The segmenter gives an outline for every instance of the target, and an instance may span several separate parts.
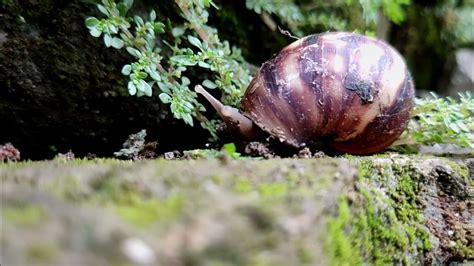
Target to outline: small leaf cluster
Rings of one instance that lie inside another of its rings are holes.
[[[173,32],[176,39],[175,45],[171,48],[175,55],[171,59],[171,64],[177,68],[184,68],[190,66],[197,66],[213,73],[214,80],[206,79],[201,84],[208,89],[213,89],[218,88],[222,93],[221,99],[224,103],[238,108],[244,91],[250,82],[252,78],[247,67],[248,63],[244,59],[241,54],[241,50],[235,47],[231,47],[227,41],[220,40],[216,29],[209,26],[207,24],[209,14],[207,8],[213,4],[212,1],[194,0],[175,0],[187,22],[181,27],[174,27]],[[178,45],[182,42],[183,36],[192,47],[191,48],[179,49]],[[185,30],[196,32],[198,37],[190,35],[184,36]]]
[[[0,6],[8,6],[13,4],[14,3],[13,0],[0,0]]]
[[[122,68],[122,74],[129,76],[128,90],[131,95],[144,96],[142,95],[151,96],[153,84],[162,80],[157,66],[161,63],[160,48],[155,47],[155,43],[156,34],[164,33],[164,24],[156,21],[156,15],[155,11],[151,11],[149,15],[149,21],[144,21],[141,17],[137,16],[130,18],[125,16],[132,6],[133,0],[125,0],[117,4],[113,1],[107,0],[103,0],[101,4],[97,4],[98,10],[108,18],[102,19],[92,17],[86,18],[86,24],[91,35],[95,37],[102,37],[106,47],[112,47],[118,49],[125,47],[127,52],[138,60],[137,61],[126,65]]]
[[[449,1],[441,1],[432,9],[430,14],[427,10],[427,15],[431,15],[432,17],[437,18],[444,22],[440,25],[434,25],[433,29],[438,31],[435,33],[441,34],[441,38],[454,46],[464,46],[471,47],[474,43],[473,18],[474,1],[462,1],[460,2],[451,0]]]
[[[352,0],[325,2],[326,1],[308,1],[301,3],[291,0],[274,1],[256,0],[246,0],[246,5],[248,9],[252,10],[258,14],[266,14],[275,15],[285,27],[289,28],[291,32],[299,36],[312,33],[317,29],[321,31],[331,30],[344,31],[354,31],[371,32],[375,31],[380,19],[380,14],[386,15],[387,19],[396,24],[399,24],[405,20],[405,8],[410,4],[410,0]]]
[[[413,118],[410,122],[406,133],[409,140],[413,143],[424,145],[432,145],[438,143],[448,143],[455,144],[462,147],[474,148],[474,97],[468,92],[459,94],[459,99],[455,99],[450,97],[442,98],[431,92],[431,97],[415,100],[416,105],[413,112]]]
[[[276,15],[293,33],[301,35],[302,33],[298,28],[301,23],[306,19],[302,12],[301,8],[297,5],[291,0],[274,1],[260,0],[246,0],[246,7],[251,10],[261,15],[267,13]]]
[[[228,156],[232,159],[236,160],[241,158],[241,154],[237,152],[237,151],[236,147],[234,143],[229,143],[222,146],[222,152]]]
[[[153,10],[148,14],[148,18],[137,16],[131,16],[127,14],[133,4],[133,0],[123,0],[117,3],[113,0],[103,0],[96,6],[105,18],[88,17],[85,22],[91,35],[95,37],[102,37],[106,46],[118,49],[124,48],[135,59],[131,63],[124,65],[121,72],[130,78],[127,87],[130,95],[143,96],[151,96],[156,93],[162,102],[170,105],[170,109],[176,119],[180,119],[193,127],[195,119],[199,121],[203,127],[209,130],[213,138],[217,138],[215,134],[217,123],[203,116],[204,106],[197,101],[197,94],[190,88],[192,80],[186,76],[186,71],[194,66],[203,70],[206,78],[202,80],[202,85],[210,89],[218,88],[221,92],[223,103],[238,107],[244,91],[251,79],[248,69],[244,67],[246,63],[241,54],[239,49],[231,48],[228,42],[219,40],[216,29],[206,25],[209,14],[208,9],[215,4],[209,0],[175,0],[177,5],[181,11],[186,24],[173,26],[168,20],[167,25],[157,19],[157,13]],[[173,38],[169,40],[159,36],[170,32]]]
[[[405,13],[404,8],[410,4],[411,0],[357,0],[359,1],[349,0],[346,2],[349,4],[353,4],[356,2],[362,7],[363,11],[363,17],[367,23],[372,23],[376,24],[379,20],[379,10],[382,10],[383,14],[392,22],[396,24],[399,24],[405,20]]]

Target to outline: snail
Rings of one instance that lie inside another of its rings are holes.
[[[318,142],[324,143],[337,152],[358,155],[367,155],[382,151],[396,140],[406,128],[413,107],[414,85],[408,69],[401,55],[386,42],[354,33],[338,32],[328,32],[306,36],[290,44],[263,64],[247,89],[241,102],[241,112],[234,108],[222,104],[199,85],[195,87],[196,92],[203,95],[217,111],[226,124],[233,125],[244,138],[251,140],[259,136],[259,132],[264,131],[288,145],[299,148]]]

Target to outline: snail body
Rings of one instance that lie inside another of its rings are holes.
[[[413,105],[414,87],[411,76],[401,55],[393,48],[383,41],[352,33],[338,32],[329,32],[307,36],[298,40],[283,49],[271,59],[263,64],[247,89],[241,102],[241,114],[234,109],[221,105],[200,87],[196,90],[205,96],[214,106],[226,123],[236,124],[243,136],[250,138],[256,136],[256,132],[261,129],[291,146],[302,147],[315,142],[325,142],[338,152],[362,155],[380,152],[394,142],[406,128]]]

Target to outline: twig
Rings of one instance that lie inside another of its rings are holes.
[[[187,7],[183,5],[183,3],[179,0],[175,0],[175,2],[181,10],[185,16],[186,21],[187,19],[190,24],[190,25],[197,33],[202,40],[207,43],[210,48],[214,48],[214,44],[210,41],[207,35],[200,25],[194,23],[189,19],[192,17],[196,17],[196,15],[191,13]]]

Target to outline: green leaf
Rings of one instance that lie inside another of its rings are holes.
[[[183,35],[185,31],[185,28],[183,27],[175,27],[172,29],[172,33],[173,37],[177,37]]]
[[[184,113],[186,114],[182,114],[182,119],[183,119],[185,123],[190,124],[188,125],[193,126],[193,121],[192,116],[188,113]]]
[[[139,80],[137,84],[136,85],[138,91],[144,92],[146,88],[144,88],[148,85],[147,84],[144,80]]]
[[[129,81],[128,86],[128,91],[130,95],[135,95],[137,91],[135,84],[131,81]]]
[[[97,7],[101,13],[102,13],[107,16],[109,16],[109,13],[106,7],[102,5],[97,5]]]
[[[117,49],[119,49],[123,48],[124,44],[124,42],[120,39],[116,37],[113,37],[112,39],[111,46]]]
[[[132,66],[128,64],[126,65],[124,65],[121,71],[122,74],[125,75],[130,75],[132,68]]]
[[[161,101],[165,104],[167,104],[171,102],[172,100],[172,98],[166,93],[163,93],[159,94],[159,97]]]
[[[150,73],[151,72],[151,68],[150,65],[146,65],[148,66],[144,67],[144,69],[146,73]]]
[[[96,37],[96,38],[101,36],[102,32],[95,27],[93,28],[91,28],[89,32],[92,35],[90,36]]]
[[[456,133],[460,133],[460,128],[456,125],[458,124],[452,123],[450,123],[449,126],[449,128],[455,132]]]
[[[227,143],[229,144],[225,144],[222,148],[222,152],[223,151],[233,159],[239,159],[241,154],[236,151],[236,147],[234,143]]]
[[[119,15],[123,17],[125,17],[128,11],[128,9],[125,3],[121,2],[123,3],[119,3],[117,4],[117,8],[119,11]]]
[[[145,72],[141,71],[136,73],[136,78],[142,80],[148,77],[148,74]]]
[[[183,110],[185,110],[187,112],[191,112],[193,110],[193,106],[190,102],[184,101],[183,100],[182,105]]]
[[[204,41],[202,43],[202,47],[204,51],[207,51],[209,47],[208,48],[208,43]]]
[[[140,51],[136,49],[131,47],[127,47],[126,49],[128,53],[132,55],[133,56],[140,58],[142,56]]]
[[[188,41],[193,45],[199,48],[202,48],[201,41],[197,38],[193,36],[189,35],[188,36]]]
[[[99,22],[99,20],[97,18],[93,17],[88,17],[85,21],[86,26],[89,28],[95,28],[95,27]]]
[[[166,84],[167,83],[161,82],[159,82],[157,83],[159,88],[160,88],[160,90],[168,94],[171,94],[171,92],[169,88]]]
[[[202,85],[207,88],[212,89],[214,89],[218,86],[213,82],[211,81],[206,79],[206,80],[203,81]]]
[[[211,67],[211,65],[203,61],[199,61],[198,64],[199,66],[205,68],[210,69]]]
[[[161,81],[161,77],[157,71],[151,70],[149,73],[152,79],[156,80],[157,81]]]
[[[150,13],[150,19],[151,21],[155,21],[156,19],[156,14],[155,10],[152,10]]]
[[[146,83],[145,81],[144,88],[144,94],[149,97],[153,96],[152,95],[152,85],[150,83]]]
[[[405,15],[401,5],[403,4],[396,1],[384,1],[383,3],[383,7],[384,13],[390,20],[396,24],[400,24],[405,18]]]
[[[109,32],[111,32],[113,34],[117,34],[118,32],[118,28],[114,25],[109,25],[108,28]]]
[[[178,55],[171,57],[170,60],[179,64],[187,66],[192,66],[196,65],[197,62],[194,60],[193,60],[192,56],[184,55]]]
[[[466,132],[470,132],[469,128],[465,125],[463,121],[457,121],[457,125],[462,131]]]
[[[105,34],[104,36],[104,40],[106,47],[110,47],[112,43],[112,38],[109,34]]]
[[[227,152],[230,155],[236,152],[236,147],[234,143],[228,143],[223,146],[223,150]]]
[[[153,25],[153,30],[157,33],[164,33],[165,31],[165,25],[163,23],[159,22],[154,22]]]
[[[187,86],[191,83],[190,82],[189,78],[186,77],[182,77],[181,79],[181,83],[183,86]]]
[[[144,22],[142,18],[138,16],[134,16],[134,20],[137,24],[141,26],[142,25],[144,25]]]
[[[123,0],[122,4],[123,2],[127,8],[127,10],[130,9],[133,4],[134,1],[132,0]]]

